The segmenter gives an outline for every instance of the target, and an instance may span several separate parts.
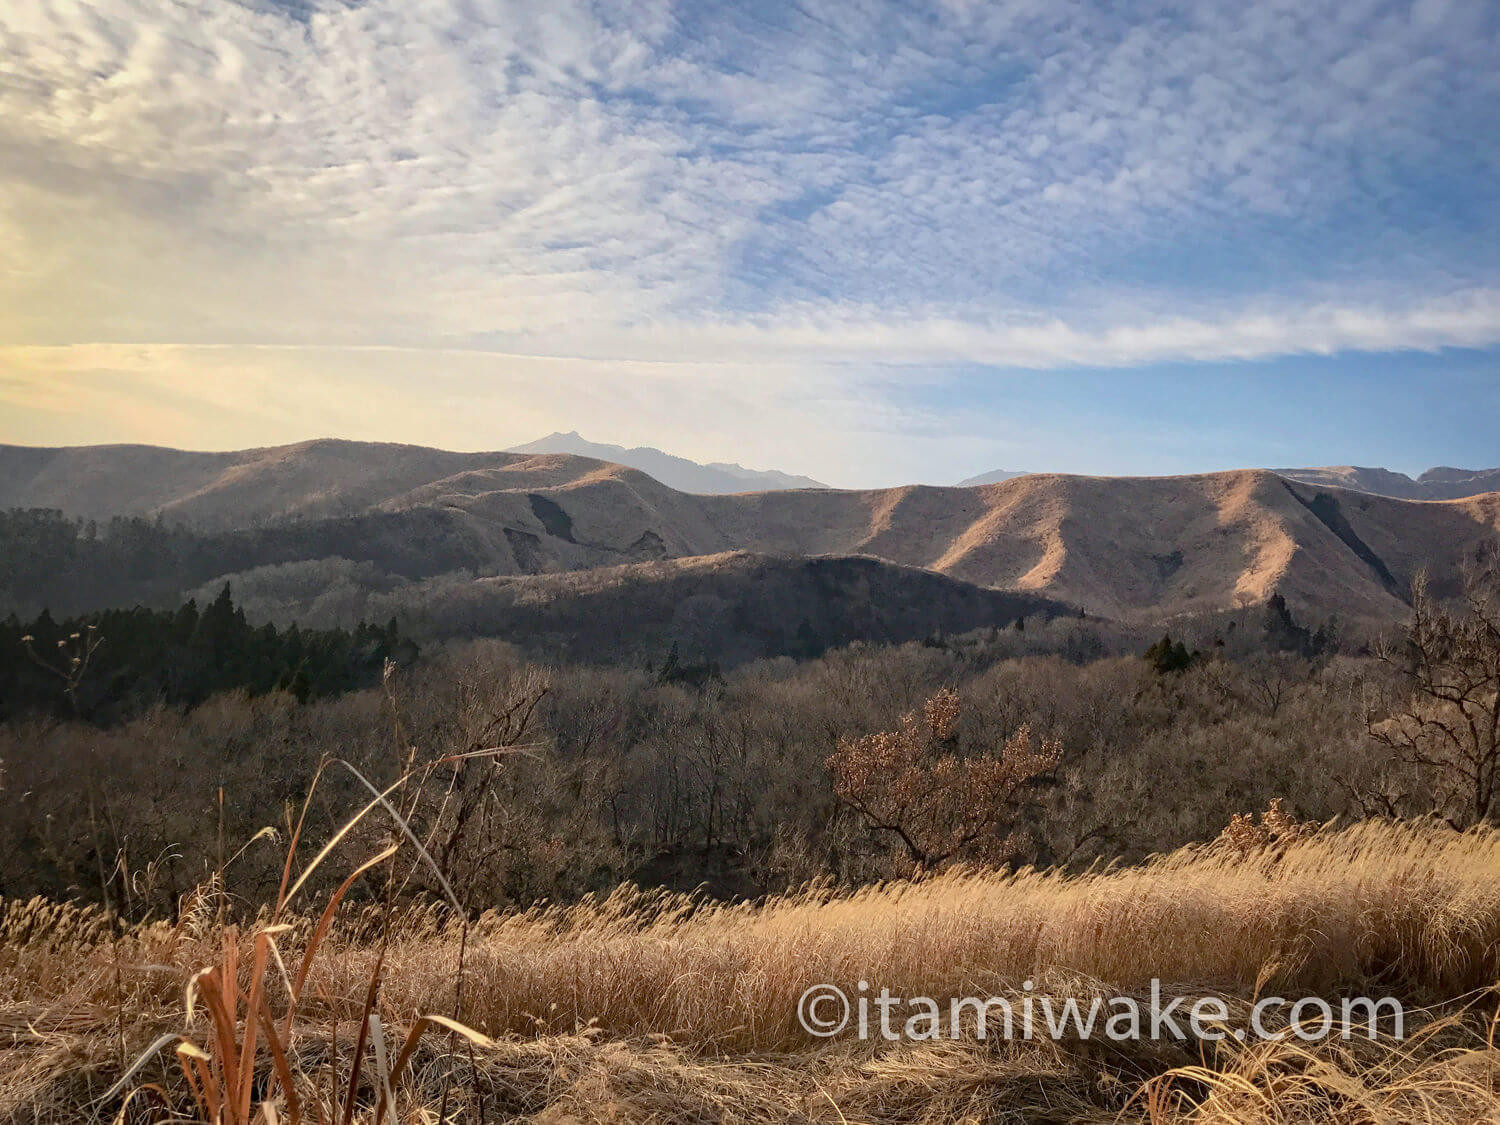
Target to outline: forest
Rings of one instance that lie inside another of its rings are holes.
[[[354,771],[382,786],[400,782],[411,819],[438,840],[444,873],[482,910],[605,891],[622,880],[750,897],[824,877],[854,883],[905,875],[933,860],[912,836],[962,833],[940,858],[1079,868],[1103,858],[1130,861],[1219,834],[1236,814],[1265,809],[1276,798],[1301,821],[1395,813],[1484,820],[1490,807],[1462,787],[1495,783],[1485,763],[1462,785],[1462,761],[1439,770],[1394,742],[1386,725],[1411,711],[1418,673],[1403,645],[1449,650],[1477,621],[1422,601],[1410,635],[1397,646],[1346,652],[1331,633],[1298,625],[1278,600],[1236,621],[1205,620],[1154,642],[1088,620],[1064,619],[893,645],[851,644],[809,660],[766,659],[723,670],[684,668],[673,652],[632,665],[541,665],[499,640],[455,642],[416,655],[392,629],[323,633],[247,626],[225,592],[201,612],[104,614],[76,638],[62,622],[29,644],[64,655],[97,644],[67,706],[67,680],[36,667],[29,684],[52,693],[53,706],[15,715],[0,729],[5,792],[21,797],[0,828],[0,893],[108,899],[136,916],[171,914],[180,894],[219,866],[224,841],[252,841],[224,872],[228,887],[245,903],[260,900],[278,876],[272,837],[289,832],[291,811],[312,791],[311,826],[331,829],[362,803]],[[876,814],[891,796],[851,788],[859,756],[880,753],[919,782],[957,764],[972,772],[922,803],[932,824],[893,826]],[[977,825],[965,820],[966,788],[988,775],[994,813]],[[982,763],[1012,760],[1022,749],[1041,757],[1002,788]],[[12,636],[11,668],[27,668],[30,649]],[[924,729],[935,699],[947,710],[939,728]],[[374,844],[354,833],[345,843],[351,855]],[[1450,634],[1433,637],[1432,614]]]
[[[0,720],[47,714],[103,726],[135,716],[154,705],[187,710],[222,692],[242,692],[249,696],[282,691],[303,702],[376,684],[388,660],[409,663],[417,657],[417,646],[402,637],[397,623],[316,630],[250,625],[227,583],[201,611],[192,599],[174,610],[154,610],[140,605],[128,610],[108,610],[55,620],[45,608],[35,619],[23,623],[13,615],[0,622]]]

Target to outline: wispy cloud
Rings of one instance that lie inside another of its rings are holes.
[[[716,354],[738,351],[785,359],[906,364],[963,363],[1027,369],[1130,367],[1187,361],[1251,360],[1294,355],[1484,347],[1500,342],[1500,291],[1484,289],[1394,306],[1329,303],[1293,306],[1278,302],[1195,315],[1162,315],[1145,312],[1092,328],[1052,317],[1008,323],[942,318],[878,321],[859,311],[829,312],[708,327],[666,326],[650,333],[657,350],[703,361]]]

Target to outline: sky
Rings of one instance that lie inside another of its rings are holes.
[[[0,6],[0,442],[43,445],[136,441],[204,449],[276,444],[326,436],[496,450],[555,430],[861,486],[952,481],[989,469],[1145,474],[1354,462],[1416,473],[1432,465],[1500,466],[1500,4],[1469,0],[1077,3],[1061,0],[672,3],[667,0],[31,0]]]

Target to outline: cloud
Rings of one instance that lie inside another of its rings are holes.
[[[806,0],[794,5],[577,0],[37,1],[0,10],[0,394],[17,412],[12,439],[100,440],[125,434],[178,444],[268,442],[329,432],[485,447],[491,416],[510,441],[579,426],[609,440],[676,443],[681,452],[795,467],[832,481],[898,457],[866,446],[896,432],[920,444],[954,420],[938,401],[961,367],[1058,370],[1500,344],[1499,15],[1493,6],[1436,0],[1102,5],[1071,0],[899,4],[885,0]]]
[[[470,359],[563,365],[579,373],[596,372],[601,377],[645,377],[666,382],[699,378],[709,371],[750,373],[768,387],[803,380],[816,368],[830,381],[848,381],[851,369],[904,369],[898,377],[914,383],[944,378],[943,370],[955,366],[992,368],[1000,372],[1144,367],[1172,363],[1270,360],[1288,356],[1482,349],[1500,345],[1500,289],[1474,289],[1412,303],[1262,302],[1255,305],[1196,305],[1191,312],[1169,312],[1159,307],[1115,305],[1101,315],[1076,321],[1022,316],[984,320],[938,315],[892,316],[867,306],[821,304],[732,319],[660,319],[638,326],[579,326],[562,338],[544,330],[507,333],[506,346],[332,345],[325,350],[349,355],[414,354],[437,365]],[[238,350],[319,352],[321,346],[269,345]],[[152,355],[171,344],[140,349]]]
[[[1072,368],[1127,368],[1170,363],[1275,359],[1284,356],[1486,348],[1500,344],[1500,289],[1474,289],[1410,304],[1265,302],[1249,307],[1198,307],[1193,315],[1119,306],[1089,320],[1071,322],[1058,317],[979,320],[937,315],[891,317],[861,306],[816,306],[733,320],[660,321],[643,327],[571,334],[566,352],[548,351],[544,335],[519,335],[515,341],[539,354],[598,359],[623,356],[662,364],[713,365],[724,357],[752,357],[768,374],[776,363],[802,367],[815,364],[878,365],[935,370],[954,365],[977,365],[1003,370],[1056,370]],[[902,377],[921,380],[920,369]]]
[[[928,13],[867,0],[764,10],[735,5],[536,3],[384,0],[293,9],[228,3],[43,0],[0,16],[0,236],[18,251],[0,281],[3,339],[191,339],[198,342],[469,342],[486,336],[727,318],[820,304],[898,323],[917,309],[969,320],[1021,313],[1072,320],[1131,292],[1301,301],[1312,288],[1337,286],[1359,299],[1392,279],[1425,296],[1497,284],[1494,235],[1463,220],[1500,218],[1493,177],[1465,176],[1463,191],[1418,180],[1451,167],[1496,171],[1496,145],[1475,143],[1500,109],[1496,19],[1476,5],[1305,4],[1142,6],[1127,17],[1089,4],[947,4]]]

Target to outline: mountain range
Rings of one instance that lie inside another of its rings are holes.
[[[564,453],[615,463],[640,470],[672,488],[685,492],[703,494],[726,494],[751,491],[829,487],[813,479],[772,470],[750,470],[736,463],[714,463],[702,464],[649,447],[626,448],[621,446],[588,441],[575,431],[567,433],[555,432],[535,441],[511,448],[510,453]]]
[[[970,488],[914,486],[871,490],[810,489],[712,494],[686,493],[625,465],[560,453],[454,453],[420,447],[327,441],[232,453],[194,453],[136,445],[50,449],[0,446],[0,508],[54,507],[84,517],[142,513],[189,525],[200,538],[176,553],[179,587],[297,565],[310,598],[318,594],[305,564],[336,559],[360,567],[366,585],[451,577],[476,582],[624,567],[634,588],[695,567],[699,575],[734,558],[812,559],[860,555],[896,569],[880,579],[898,585],[926,572],[972,587],[1034,597],[1131,622],[1254,605],[1279,592],[1303,612],[1388,622],[1405,612],[1404,595],[1418,568],[1446,576],[1500,532],[1500,492],[1432,502],[1398,499],[1258,469],[1160,478],[1035,474]],[[819,576],[805,568],[798,580],[816,586]]]
[[[1279,475],[1310,484],[1338,487],[1395,498],[1419,500],[1446,500],[1462,498],[1500,490],[1500,469],[1475,470],[1443,467],[1429,469],[1414,479],[1405,474],[1380,468],[1349,466],[1275,470]]]
[[[1342,488],[1400,499],[1429,500],[1457,499],[1500,490],[1500,469],[1477,470],[1442,467],[1429,469],[1416,478],[1382,468],[1351,466],[1326,466],[1306,468],[1286,468],[1272,470],[1278,475],[1305,483]],[[1000,482],[1026,475],[1023,471],[995,470],[958,481],[958,487],[969,487]]]

